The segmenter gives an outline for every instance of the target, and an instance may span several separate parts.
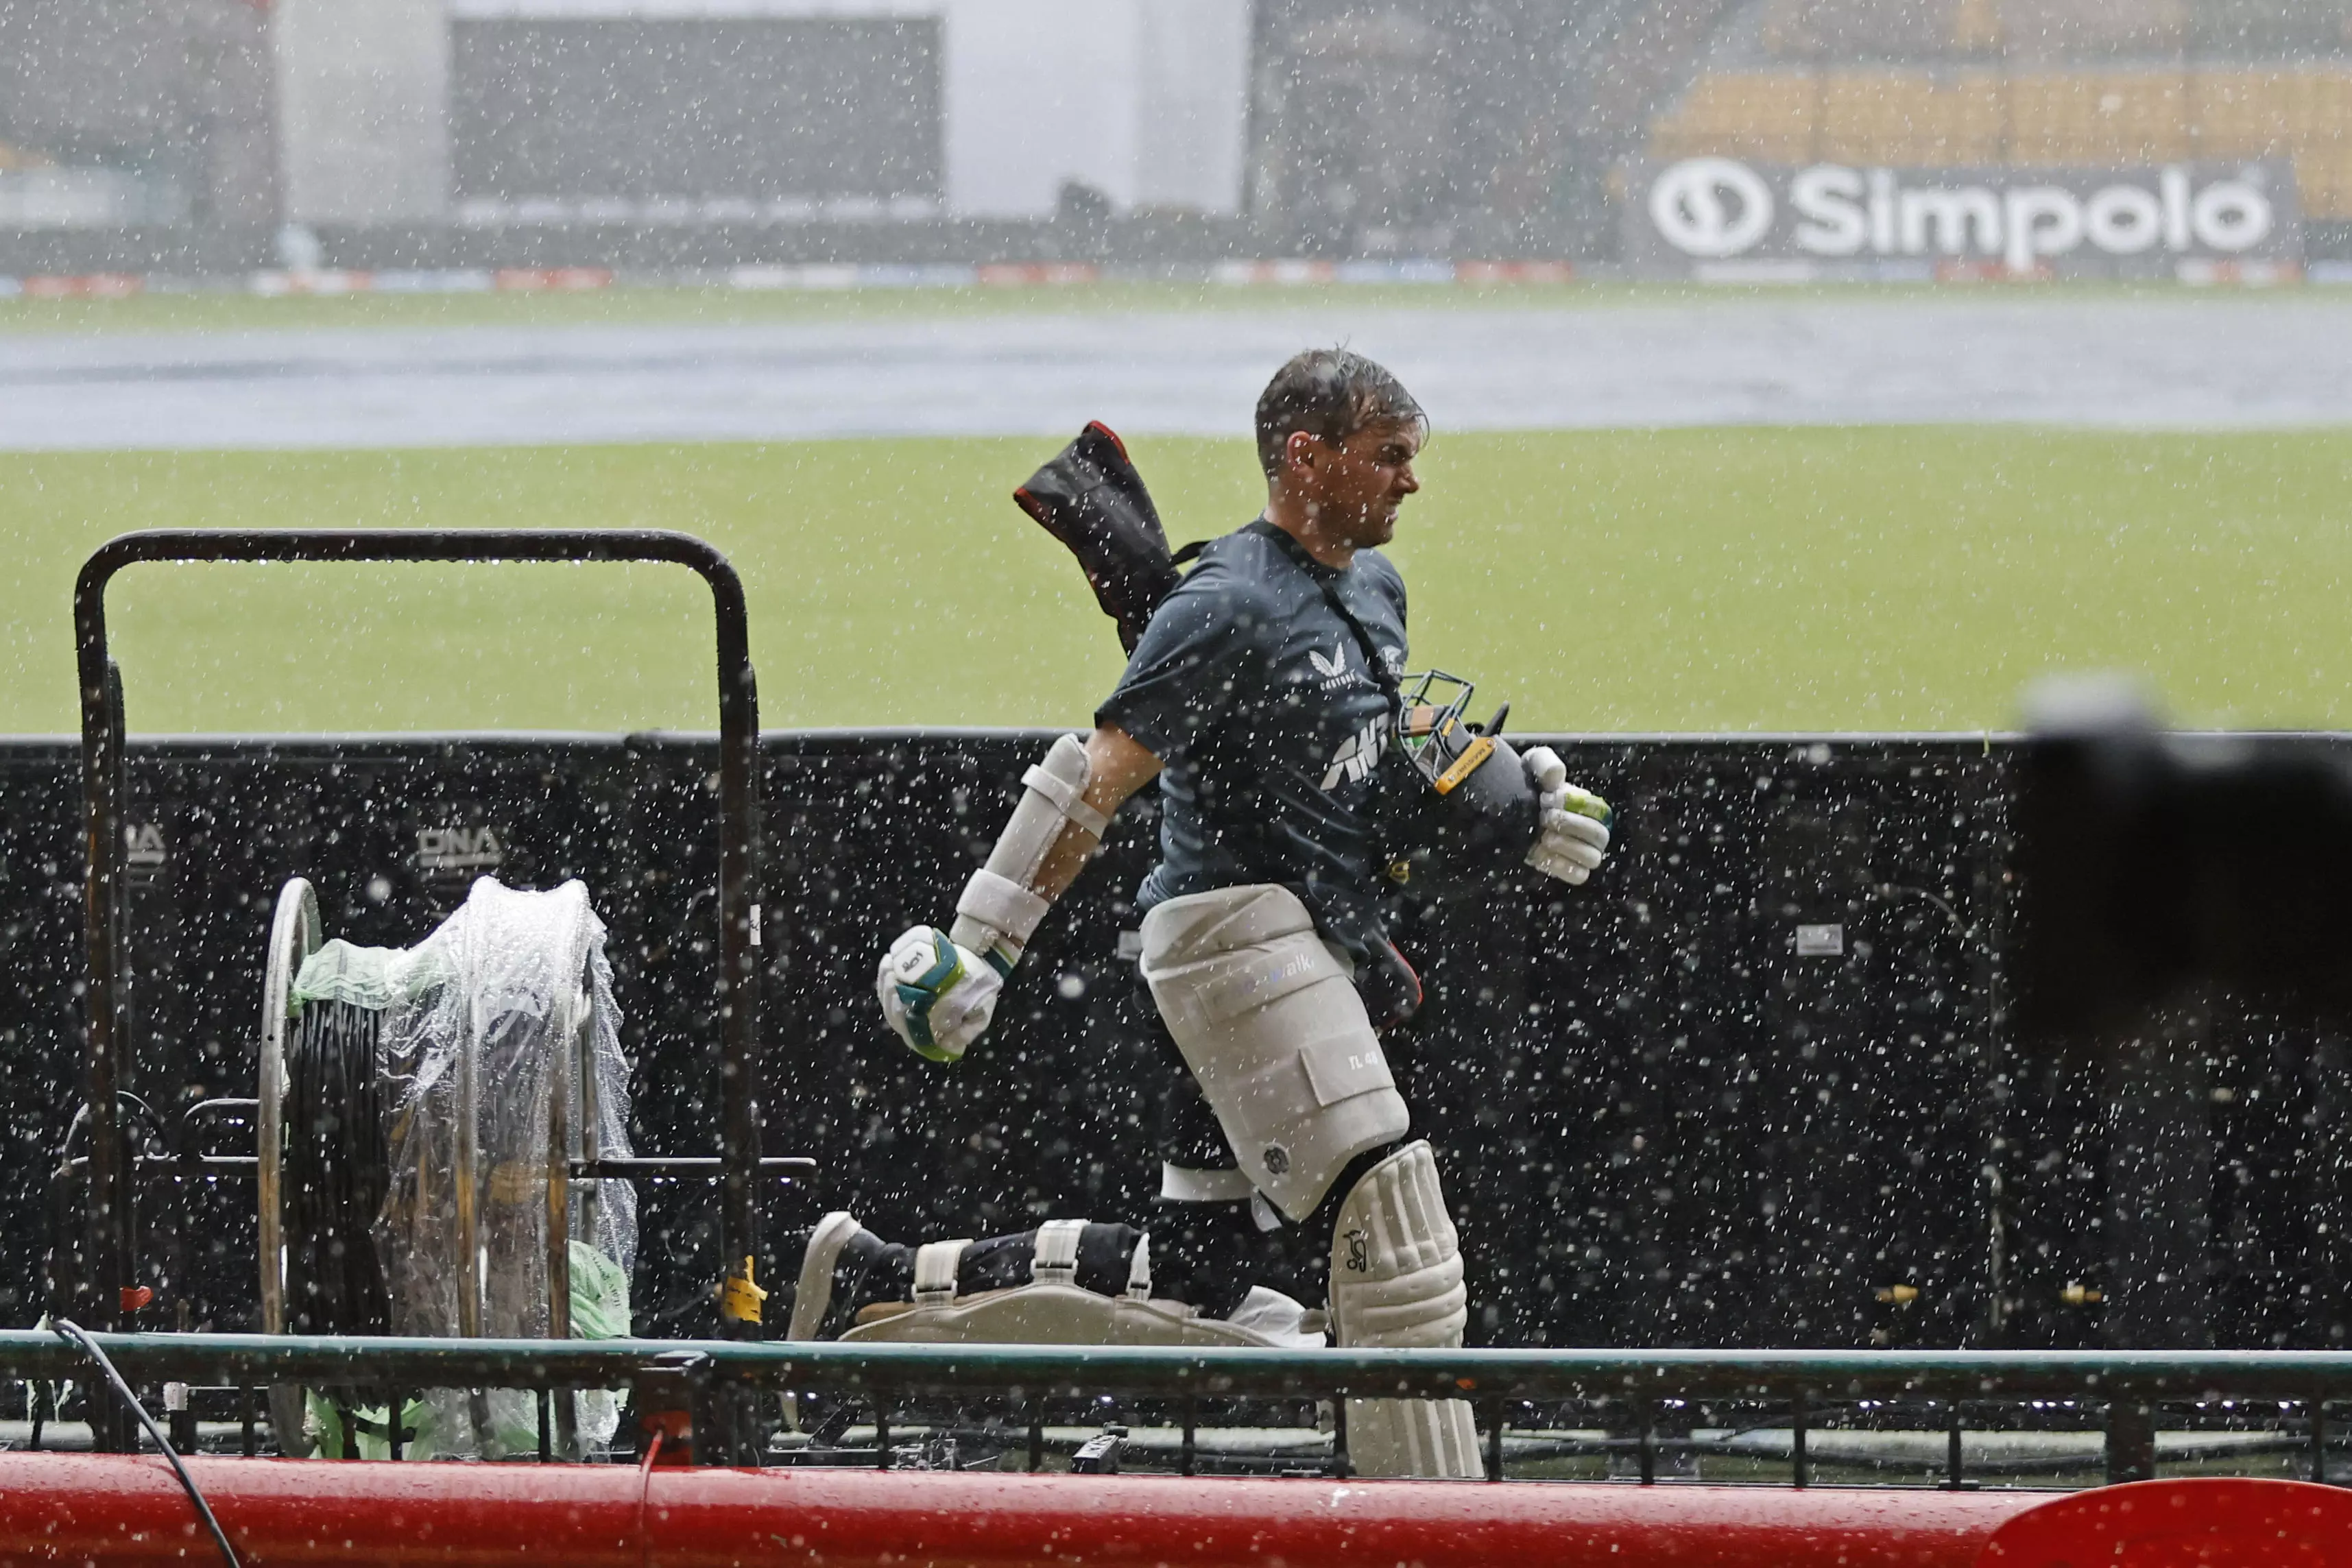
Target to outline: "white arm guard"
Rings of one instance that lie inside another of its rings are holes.
[[[1006,967],[1018,959],[1050,904],[1031,888],[1036,873],[1066,827],[1074,827],[1098,841],[1108,827],[1108,818],[1087,805],[1082,797],[1092,777],[1085,745],[1075,734],[1059,737],[1044,759],[1024,774],[1025,791],[982,869],[974,873],[958,901],[950,936],[955,943],[974,952],[1001,958]]]

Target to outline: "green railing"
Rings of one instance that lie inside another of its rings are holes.
[[[1969,1405],[2053,1403],[2105,1429],[2105,1475],[2117,1480],[2153,1475],[2158,1407],[2275,1401],[2267,1415],[2307,1435],[2313,1477],[2325,1479],[2328,1404],[2352,1402],[2352,1352],[1942,1352],[1938,1351],[1265,1350],[648,1341],[518,1341],[186,1334],[104,1334],[98,1341],[134,1385],[182,1383],[252,1390],[275,1385],[408,1390],[436,1387],[635,1388],[640,1408],[716,1406],[751,1393],[824,1394],[872,1406],[879,1463],[889,1463],[892,1404],[928,1397],[999,1397],[1029,1413],[1033,1463],[1047,1401],[1110,1396],[1170,1402],[1182,1412],[1189,1467],[1194,1409],[1199,1401],[1388,1397],[1468,1399],[1484,1417],[1491,1475],[1500,1476],[1504,1433],[1515,1406],[1577,1401],[1608,1406],[1638,1438],[1642,1479],[1652,1479],[1656,1450],[1648,1434],[1668,1402],[1725,1401],[1785,1406],[1791,1423],[1795,1481],[1805,1483],[1808,1422],[1825,1406],[1883,1402],[1932,1409],[1951,1428],[1949,1482],[1959,1482],[1960,1432]],[[0,1331],[0,1377],[42,1382],[83,1375],[89,1364],[75,1347],[47,1333]]]
[[[752,1388],[849,1394],[1055,1396],[1108,1393],[1143,1396],[1496,1398],[1529,1400],[1612,1398],[2029,1398],[2180,1400],[2234,1398],[2352,1401],[2352,1352],[2175,1352],[1657,1350],[1270,1350],[755,1342],[475,1340],[153,1333],[94,1336],[126,1375],[137,1379],[238,1384],[300,1383],[545,1388],[624,1385],[644,1373],[691,1366],[700,1376]],[[70,1375],[87,1364],[72,1345],[40,1331],[0,1331],[0,1377],[44,1379]]]

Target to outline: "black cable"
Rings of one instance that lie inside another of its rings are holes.
[[[288,1050],[283,1178],[288,1259],[286,1291],[289,1331],[315,1334],[384,1334],[390,1331],[390,1296],[371,1228],[384,1205],[391,1180],[380,1032],[383,1014],[345,1002],[315,1002],[306,1007]]]
[[[241,1568],[240,1561],[219,1522],[174,1448],[98,1343],[87,1332],[69,1320],[55,1318],[51,1324],[53,1332],[79,1348],[93,1360],[168,1460],[202,1520],[211,1532],[228,1568]]]

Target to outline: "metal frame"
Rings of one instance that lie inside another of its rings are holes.
[[[260,1254],[259,1305],[262,1332],[276,1334],[286,1331],[282,1191],[283,1102],[287,1085],[286,1034],[291,1010],[291,988],[303,961],[321,945],[322,932],[315,892],[308,880],[296,876],[282,887],[274,913],[266,966],[257,1082],[257,1113],[256,1166]]]
[[[2326,1406],[2352,1401],[2352,1352],[1992,1352],[1937,1351],[1258,1350],[779,1342],[593,1341],[100,1334],[99,1343],[133,1382],[177,1381],[251,1388],[274,1383],[405,1389],[637,1387],[641,1411],[700,1390],[824,1393],[872,1402],[880,1437],[876,1463],[887,1467],[890,1402],[908,1397],[1000,1395],[1028,1413],[1033,1469],[1042,1438],[1045,1400],[1114,1395],[1179,1401],[1189,1440],[1198,1399],[1470,1399],[1486,1414],[1487,1479],[1502,1479],[1502,1436],[1512,1401],[1604,1400],[1637,1414],[1642,1480],[1656,1479],[1658,1404],[1670,1398],[1758,1401],[1788,1406],[1793,1427],[1792,1482],[1810,1481],[1805,1437],[1824,1406],[1877,1399],[1939,1402],[1954,1436],[1945,1485],[1963,1485],[1958,1440],[1964,1404],[2048,1398],[2097,1407],[2105,1427],[2108,1480],[2147,1479],[2154,1474],[2154,1406],[2243,1398],[2295,1402],[2308,1413],[2313,1479],[2325,1479]],[[75,1375],[87,1365],[76,1346],[38,1331],[0,1331],[0,1377],[49,1380]]]
[[[719,1159],[659,1162],[719,1176],[722,1256],[730,1271],[759,1249],[753,1186],[761,1168],[758,1089],[758,709],[742,584],[726,557],[702,539],[665,530],[541,530],[156,529],[121,535],[101,546],[80,569],[74,594],[85,834],[85,935],[89,968],[88,1100],[91,1138],[87,1207],[94,1319],[107,1327],[129,1322],[135,1284],[129,1176],[120,1134],[117,1097],[124,1073],[121,908],[124,717],[120,673],[108,653],[105,589],[123,568],[151,562],[634,562],[682,565],[700,576],[712,592],[719,701],[720,875],[719,891],[723,1116]]]
[[[292,988],[303,961],[322,944],[322,932],[315,891],[306,878],[295,877],[282,887],[274,911],[267,958],[257,1075],[256,1171],[261,1329],[265,1333],[282,1334],[287,1331],[283,1164],[283,1103],[287,1086],[287,1032],[291,1015]],[[300,1458],[307,1448],[300,1420],[304,1399],[299,1387],[274,1385],[267,1394],[273,1425],[282,1451]]]

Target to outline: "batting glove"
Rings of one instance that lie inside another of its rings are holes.
[[[1600,797],[1568,782],[1565,763],[1550,747],[1536,746],[1521,758],[1539,798],[1539,833],[1525,857],[1527,864],[1570,885],[1581,885],[1601,864],[1611,842],[1611,807]]]
[[[1003,978],[997,967],[934,928],[924,925],[908,929],[894,944],[880,962],[876,988],[886,1022],[911,1049],[930,1061],[956,1062],[988,1029]]]

